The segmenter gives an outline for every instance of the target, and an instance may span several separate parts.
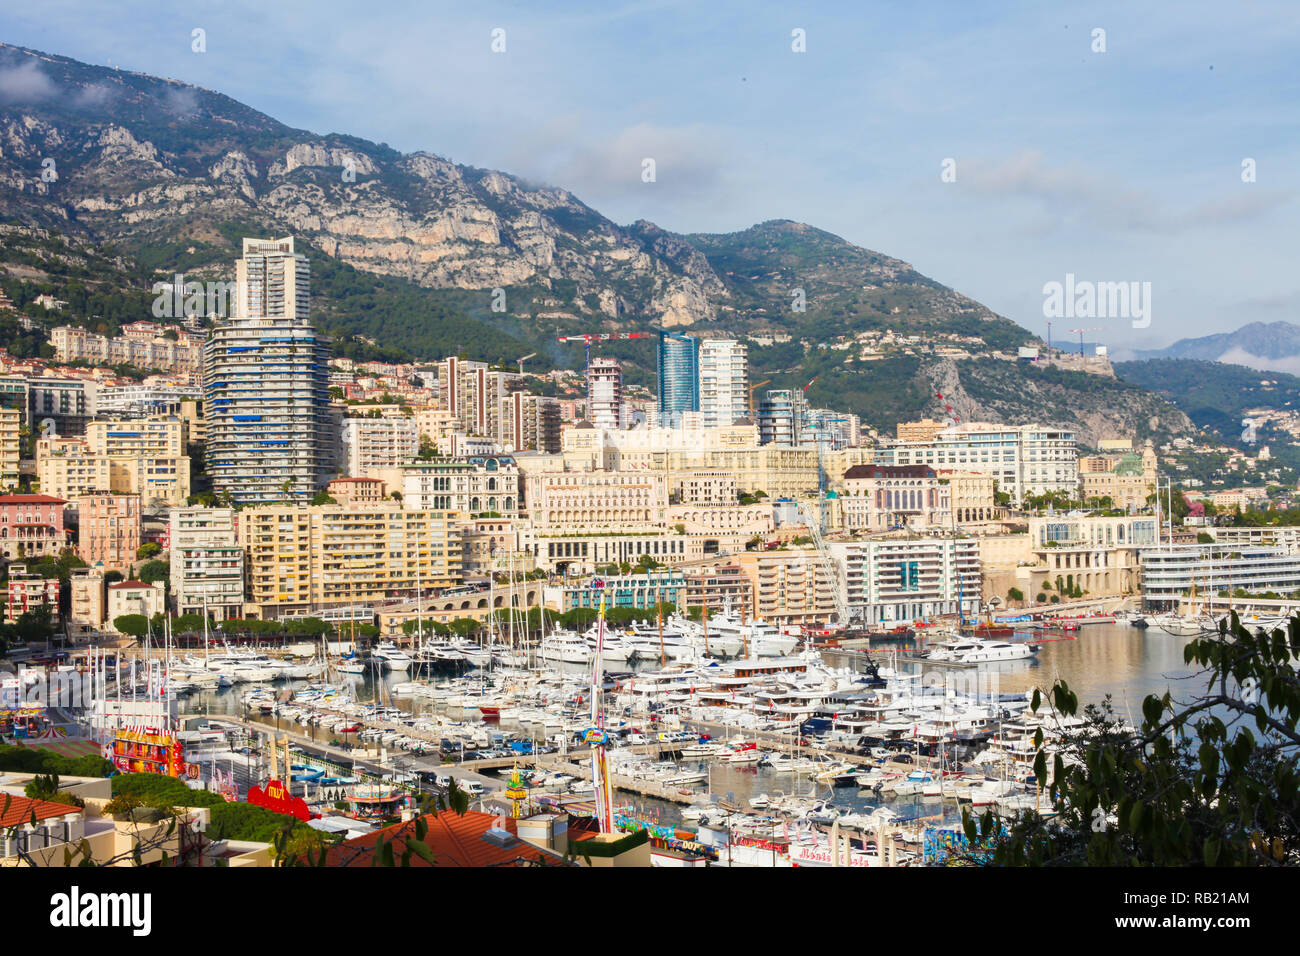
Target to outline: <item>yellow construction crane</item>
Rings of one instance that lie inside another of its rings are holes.
[[[771,380],[766,380],[749,387],[749,413],[751,422],[756,422],[754,400],[754,391],[767,384],[770,384]]]

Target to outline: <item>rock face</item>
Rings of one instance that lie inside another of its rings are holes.
[[[995,359],[955,361],[943,357],[926,364],[921,373],[943,400],[935,400],[926,412],[936,419],[945,418],[944,403],[963,421],[998,421],[1032,423],[1072,428],[1083,445],[1095,448],[1103,438],[1192,433],[1197,429],[1186,414],[1148,390],[1085,373],[1026,369]]]
[[[547,299],[550,315],[612,319],[643,314],[670,326],[709,321],[729,292],[703,257],[686,243],[646,223],[640,232],[620,228],[562,189],[532,186],[504,173],[460,166],[428,153],[404,154],[348,137],[322,137],[290,129],[217,94],[153,78],[98,68],[0,45],[0,75],[41,76],[43,95],[0,97],[0,180],[10,188],[0,210],[37,226],[68,218],[89,236],[136,245],[191,236],[196,222],[239,221],[301,236],[323,251],[365,271],[400,277],[430,288],[478,290],[525,286]],[[42,179],[42,159],[53,158],[58,180]]]

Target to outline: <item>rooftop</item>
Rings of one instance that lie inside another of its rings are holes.
[[[410,862],[412,866],[469,867],[540,865],[563,866],[563,859],[552,851],[548,851],[518,840],[515,819],[503,819],[491,814],[469,811],[461,816],[452,811],[444,811],[434,815],[424,815],[429,828],[424,842],[433,852],[436,861],[434,865],[413,854]],[[393,849],[399,856],[403,849],[402,842],[407,835],[414,840],[414,828],[406,824],[395,824],[389,827],[344,842],[327,853],[326,866],[370,866],[380,836],[391,839],[405,826],[406,830]],[[488,831],[500,824],[515,838],[504,846],[485,838]]]

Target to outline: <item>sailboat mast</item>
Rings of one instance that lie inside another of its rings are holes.
[[[606,744],[602,698],[603,669],[602,664],[605,630],[605,594],[602,588],[597,625],[597,637],[593,663],[591,693],[591,708],[592,730],[586,735],[592,748],[592,763],[594,791],[598,824],[602,833],[613,832],[612,794],[605,748]]]

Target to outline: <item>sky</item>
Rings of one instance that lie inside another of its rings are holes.
[[[649,0],[529,4],[513,0],[382,2],[47,0],[0,10],[0,40],[85,61],[170,77],[224,93],[296,128],[353,135],[563,187],[618,223],[647,219],[675,232],[729,232],[769,219],[800,220],[899,259],[1043,336],[1048,283],[1150,283],[1148,315],[1090,313],[1052,318],[1054,342],[1079,325],[1119,354],[1261,321],[1300,320],[1298,177],[1300,173],[1300,4],[1284,2],[900,2],[792,3]],[[642,181],[646,158],[654,159],[654,182]],[[194,51],[194,29],[204,30],[205,51]]]

